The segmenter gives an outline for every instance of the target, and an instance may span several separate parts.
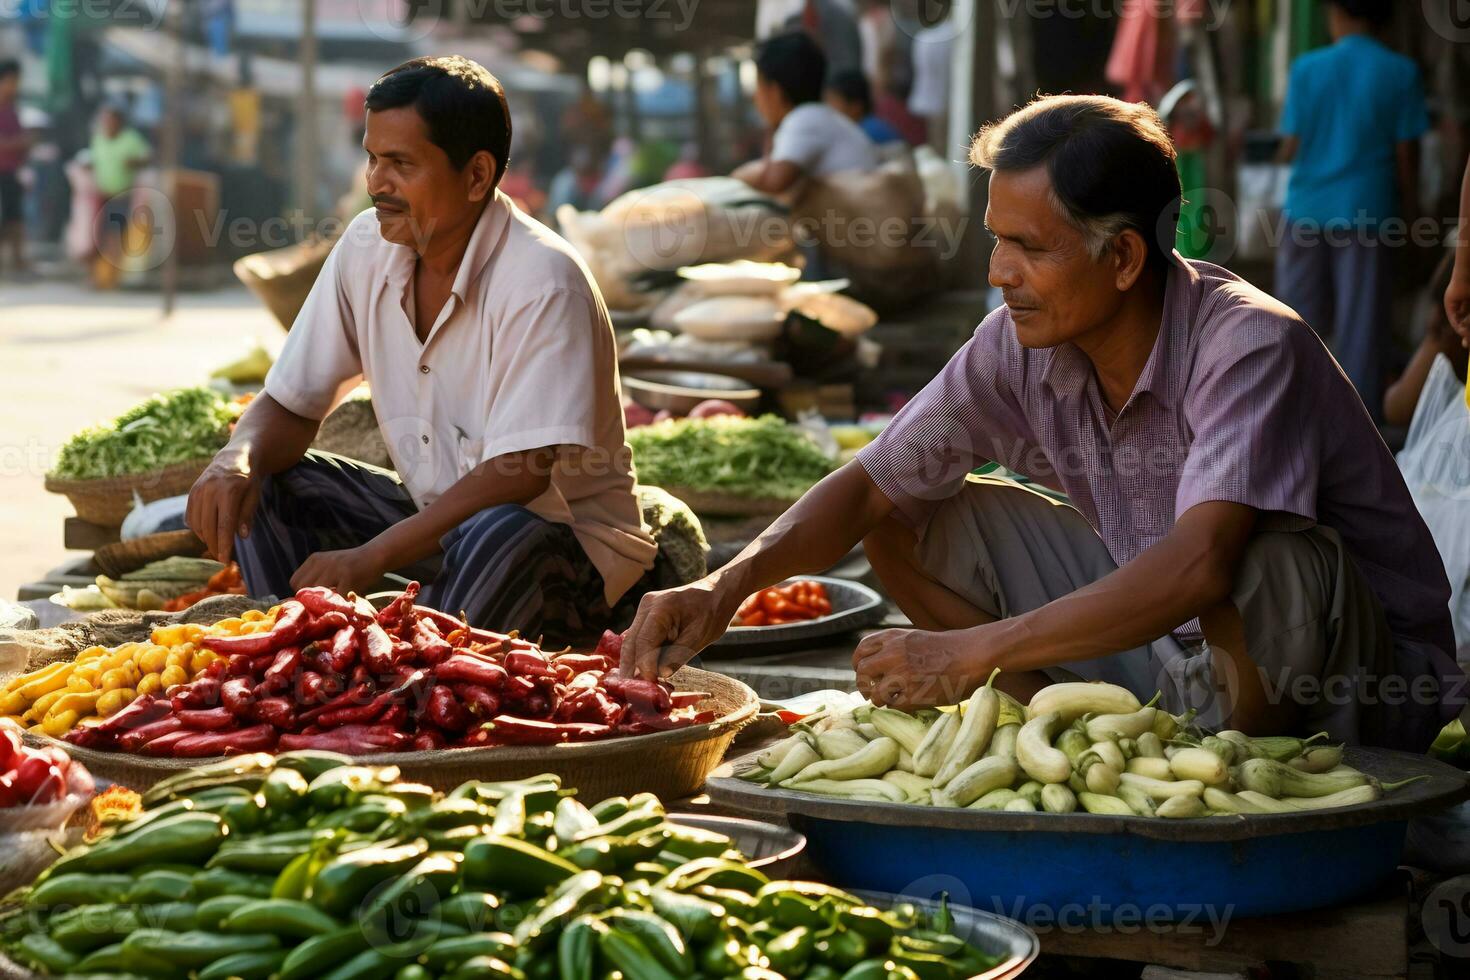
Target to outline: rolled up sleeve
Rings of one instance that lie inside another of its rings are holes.
[[[1019,369],[1005,349],[1009,325],[1001,309],[987,316],[974,335],[937,376],[901,410],[880,436],[858,452],[857,460],[882,493],[894,504],[903,523],[922,532],[937,505],[958,493],[968,474],[978,465],[991,460],[1009,462],[1007,447],[1032,446],[1034,440],[1012,387]]]
[[[1216,332],[1210,349],[1202,350],[1197,362],[1206,366],[1202,376],[1192,382],[1184,401],[1184,416],[1194,436],[1176,493],[1175,519],[1197,504],[1210,501],[1236,502],[1275,516],[1283,528],[1310,526],[1317,521],[1321,439],[1317,423],[1322,405],[1308,403],[1324,394],[1323,386],[1310,376],[1297,345],[1319,341],[1278,322],[1274,316],[1257,311]]]
[[[492,378],[488,433],[481,463],[503,455],[554,446],[596,447],[598,385],[610,384],[616,369],[611,327],[593,298],[575,290],[555,289],[514,311],[496,327],[491,369]]]
[[[322,420],[361,382],[363,371],[356,336],[355,320],[344,278],[350,241],[345,237],[332,250],[292,326],[281,354],[268,373],[264,387],[265,393],[289,411],[306,418]]]

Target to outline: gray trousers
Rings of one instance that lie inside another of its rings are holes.
[[[1273,704],[1289,699],[1299,705],[1301,734],[1327,731],[1333,740],[1424,751],[1442,726],[1444,692],[1434,665],[1437,652],[1421,641],[1390,635],[1381,606],[1334,530],[1318,526],[1298,531],[1259,530],[1246,550],[1231,597],[1244,623],[1247,651]],[[926,573],[988,615],[1001,619],[1030,611],[1102,578],[1117,568],[1101,539],[1074,507],[1005,479],[972,477],[963,490],[938,508],[918,546],[915,558]],[[1138,648],[1045,671],[1052,680],[1100,680],[1122,685],[1145,701],[1160,691],[1162,705],[1175,714],[1195,708],[1200,726],[1214,730],[1225,727],[1214,661],[1204,643],[1186,643],[1169,634]]]

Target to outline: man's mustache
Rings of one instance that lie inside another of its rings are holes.
[[[404,200],[386,196],[371,196],[371,200],[375,208],[384,206],[405,211],[409,210],[409,204]]]

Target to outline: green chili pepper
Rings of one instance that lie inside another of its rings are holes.
[[[91,847],[73,851],[53,865],[50,873],[53,877],[72,873],[117,872],[157,863],[200,864],[211,857],[221,845],[228,830],[221,818],[214,814],[186,812],[161,820],[124,838],[111,837]]]
[[[655,797],[651,802],[647,801],[616,818],[584,830],[574,835],[571,842],[576,842],[601,837],[619,838],[637,834],[650,829],[664,822],[665,814],[662,806]]]
[[[837,928],[818,938],[815,948],[815,955],[824,962],[843,969],[854,966],[866,959],[870,944],[859,932]]]
[[[522,796],[527,813],[545,811],[553,808],[564,792],[561,788],[559,777],[547,776],[526,780],[494,783],[490,782],[468,781],[449,793],[449,799],[469,799],[494,805],[509,795],[516,794]]]
[[[394,980],[434,980],[434,976],[424,967],[415,963],[401,967],[394,975]]]
[[[239,872],[221,868],[213,868],[196,873],[193,880],[195,896],[201,900],[221,896],[265,898],[270,897],[274,881],[273,877]]]
[[[408,870],[422,859],[429,846],[422,839],[404,843],[384,843],[340,854],[324,866],[316,875],[312,882],[311,901],[334,915],[345,915],[356,909],[366,895],[377,885]],[[342,770],[333,770],[328,776]]]
[[[468,842],[464,852],[463,877],[467,885],[509,892],[515,895],[539,895],[581,871],[577,866],[534,844],[516,839],[491,835]]]
[[[262,785],[259,792],[266,808],[276,813],[293,813],[306,805],[309,782],[303,774],[291,769],[278,768],[271,772]]]
[[[809,967],[802,980],[841,980],[841,973],[832,967],[822,963],[818,963]]]
[[[254,793],[259,789],[265,778],[275,766],[275,758],[267,753],[254,753],[233,757],[187,770],[155,783],[142,797],[141,803],[147,810],[171,800],[214,788],[236,786]]]
[[[354,765],[333,768],[311,779],[308,787],[307,798],[309,806],[318,813],[327,813],[355,805],[364,795],[385,793],[400,774],[396,766],[378,768]]]
[[[611,929],[637,938],[643,945],[666,970],[676,976],[688,976],[694,972],[694,961],[682,937],[670,923],[653,913],[629,909],[615,909],[601,917],[605,924]]]
[[[675,974],[670,973],[638,937],[617,929],[608,928],[598,934],[598,945],[600,953],[611,966],[622,972],[625,977],[635,977],[641,980],[676,980]]]
[[[488,956],[478,956],[464,962],[455,971],[448,975],[447,980],[526,980],[526,975],[520,970],[500,959]]]
[[[728,888],[719,888],[709,885],[697,885],[687,892],[713,902],[723,907],[726,913],[743,919],[754,920],[756,900],[753,894],[740,890]]]
[[[383,950],[370,948],[361,951],[346,962],[327,972],[322,980],[386,980],[394,975],[401,966],[406,965],[402,957],[395,957]]]
[[[26,893],[25,904],[29,907],[48,907],[71,906],[94,903],[121,902],[136,881],[130,876],[121,874],[94,874],[83,876],[67,875],[49,878]]]
[[[360,916],[360,920],[371,942],[376,946],[406,941],[420,928],[423,921],[452,891],[458,882],[461,855],[451,852],[429,853],[412,868],[391,882],[374,897]]]
[[[462,798],[446,798],[413,813],[405,819],[405,825],[418,831],[443,830],[466,826],[479,826],[494,820],[496,809],[473,800]]]
[[[524,836],[527,816],[524,794],[511,793],[495,805],[492,833],[500,836],[520,837]]]
[[[139,929],[130,934],[123,942],[123,953],[137,953],[166,962],[173,966],[187,970],[197,970],[223,957],[238,953],[277,949],[281,943],[274,935],[226,935],[201,931],[178,932],[159,929]]]
[[[702,857],[720,857],[732,848],[732,840],[726,835],[696,827],[685,826],[671,822],[667,827],[667,839],[664,846],[666,850],[687,860]]]
[[[196,980],[262,980],[266,980],[279,970],[287,955],[284,950],[267,950],[263,951],[238,953],[215,960],[197,973]]]
[[[691,891],[701,885],[739,890],[754,895],[760,888],[769,883],[769,879],[759,871],[743,864],[720,858],[700,858],[689,862],[669,873],[659,884],[677,891]]]
[[[613,855],[613,842],[607,838],[598,838],[564,846],[555,853],[582,870],[593,870],[610,873],[614,870],[615,862]]]
[[[127,903],[142,904],[167,901],[182,901],[191,897],[193,892],[192,874],[169,870],[155,870],[140,874],[135,880],[133,887],[129,889],[124,899]]]
[[[367,833],[377,830],[385,821],[402,817],[408,813],[407,805],[401,801],[384,797],[380,797],[351,806],[319,814],[307,822],[313,829],[328,830],[344,829],[356,833]]]
[[[858,906],[839,909],[838,924],[840,928],[857,933],[871,943],[880,943],[886,945],[893,937],[897,929],[896,923],[888,913],[868,906]]]
[[[64,913],[52,916],[48,924],[48,930],[52,939],[72,953],[81,954],[122,940],[141,926],[132,908],[110,904],[80,906]]]
[[[593,980],[597,943],[597,938],[593,916],[586,915],[578,917],[563,928],[557,942],[557,960],[558,973],[562,980]]]
[[[236,871],[278,875],[303,852],[309,851],[314,843],[329,836],[327,832],[308,828],[286,831],[259,837],[249,837],[223,844],[208,862],[210,868],[218,867]]]
[[[76,975],[103,974],[139,974],[152,977],[172,977],[181,974],[178,970],[162,960],[124,951],[122,942],[117,942],[93,951],[76,963],[72,970]]]
[[[279,980],[316,980],[333,969],[350,960],[367,947],[367,940],[361,929],[355,923],[336,931],[306,940],[291,950],[280,969]]]
[[[443,901],[439,907],[439,916],[444,923],[456,925],[467,929],[472,932],[486,930],[494,923],[496,914],[501,905],[500,900],[496,895],[484,892],[462,892]]]
[[[497,957],[509,955],[515,951],[515,941],[511,935],[501,932],[481,932],[461,936],[441,938],[424,950],[419,959],[432,973],[441,974],[457,967],[462,963],[473,958],[483,956]]]
[[[725,913],[725,909],[718,904],[695,895],[683,894],[661,887],[654,887],[651,891],[650,900],[654,911],[674,926],[687,941],[702,942],[714,936]]]
[[[422,836],[429,842],[431,849],[443,851],[453,851],[461,854],[470,841],[485,836],[489,829],[488,825],[471,825],[435,831],[427,831]]]
[[[815,942],[811,930],[804,926],[796,926],[783,933],[762,947],[762,951],[769,961],[772,969],[784,974],[799,976],[803,974],[811,957]]]
[[[266,934],[305,939],[336,931],[342,924],[307,901],[274,898],[254,900],[240,906],[230,913],[220,926],[221,931],[228,933]]]
[[[597,824],[603,824],[615,819],[628,812],[630,808],[630,801],[625,797],[610,797],[590,807],[588,811]]]
[[[889,958],[894,963],[912,970],[922,980],[953,980],[969,974],[962,974],[952,962],[943,957],[930,954],[902,950],[896,946],[889,951]]]
[[[605,883],[604,876],[598,872],[586,870],[560,883],[553,892],[541,901],[534,912],[517,926],[513,934],[517,945],[538,949],[544,939],[548,939],[558,923],[566,917],[575,913],[587,902],[603,904],[611,897],[611,890]]]
[[[238,909],[261,899],[240,895],[219,895],[201,902],[197,907],[194,928],[204,931],[218,931],[226,919]]]

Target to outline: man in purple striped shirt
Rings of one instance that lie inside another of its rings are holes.
[[[957,702],[999,666],[998,684],[1024,700],[1042,684],[1075,676],[1123,684],[1144,700],[1160,690],[1168,710],[1198,709],[1204,726],[1259,733],[1325,730],[1341,740],[1422,750],[1464,702],[1447,605],[1449,588],[1437,550],[1361,400],[1316,335],[1293,311],[1218,266],[1181,259],[1171,248],[1180,189],[1169,139],[1152,109],[1098,96],[1041,98],[977,136],[971,161],[991,173],[987,224],[997,240],[988,275],[1006,298],[941,373],[858,458],[819,484],[732,563],[695,585],[646,597],[625,641],[624,669],[646,674],[669,670],[720,635],[741,599],[761,586],[833,565],[860,538],[886,588],[917,628],[876,633],[862,640],[853,658],[860,688],[877,702],[910,705]],[[985,460],[1067,496],[1070,505],[1012,480],[968,477]]]

